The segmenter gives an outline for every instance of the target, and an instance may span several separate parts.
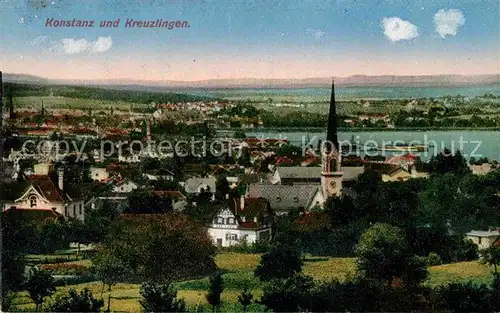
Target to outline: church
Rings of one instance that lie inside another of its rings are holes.
[[[332,80],[327,132],[326,139],[321,148],[321,167],[278,167],[273,175],[272,182],[249,184],[248,189],[247,197],[253,198],[264,197],[270,202],[272,210],[277,214],[285,214],[291,210],[298,209],[308,211],[322,206],[328,197],[341,195],[345,186],[351,185],[364,170],[364,167],[341,167],[342,156],[338,139],[337,130],[337,122],[335,92],[335,85],[333,80]]]

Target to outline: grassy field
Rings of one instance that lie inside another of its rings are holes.
[[[27,96],[25,97],[16,97],[14,100],[16,107],[40,110],[43,102],[44,107],[47,109],[59,109],[86,110],[90,108],[94,110],[101,109],[108,109],[112,108],[115,110],[129,110],[132,104],[133,108],[146,107],[148,105],[121,101],[112,101],[88,99],[73,98],[58,96]]]
[[[261,298],[261,282],[253,276],[253,272],[260,259],[260,255],[254,254],[220,253],[216,257],[216,263],[222,271],[225,284],[225,289],[222,295],[224,305],[221,311],[228,312],[240,311],[237,298],[244,286],[252,290],[255,299]],[[433,266],[429,268],[429,277],[425,283],[429,286],[443,285],[452,282],[465,282],[470,280],[476,283],[490,283],[492,278],[491,269],[476,261]],[[334,279],[342,280],[355,275],[355,264],[353,258],[336,258],[307,256],[305,260],[304,273],[311,276],[318,281],[328,281]],[[111,297],[111,310],[125,312],[136,312],[140,311],[139,298],[139,284],[118,284],[112,288]],[[185,281],[176,283],[179,297],[184,298],[189,307],[193,309],[199,306],[203,307],[205,311],[209,309],[205,297],[209,284],[208,278]],[[79,290],[88,288],[98,297],[108,298],[109,292],[103,290],[101,282],[92,282],[72,286],[58,287],[59,291],[66,291],[73,287]],[[15,303],[18,308],[30,308],[34,307],[26,292],[18,293]],[[251,306],[250,311],[262,311],[262,307],[256,304]],[[90,265],[88,260],[78,261],[79,264]]]

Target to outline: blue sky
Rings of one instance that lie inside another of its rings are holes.
[[[345,76],[357,74],[376,75],[473,74],[500,73],[499,1],[387,0],[227,1],[175,0],[85,1],[63,0],[0,0],[0,12],[2,69],[7,72],[27,73],[54,78],[98,79],[103,78],[133,78],[153,80],[171,79],[190,80],[217,78],[267,77],[274,78],[298,78],[320,76]],[[100,21],[122,19],[119,28],[46,28],[45,24],[47,17],[62,20],[76,19]],[[123,28],[126,18],[138,20],[187,20],[191,27],[179,29],[147,28]]]

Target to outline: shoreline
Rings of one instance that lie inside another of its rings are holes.
[[[396,128],[347,128],[339,127],[338,132],[394,132],[417,131],[425,132],[426,131],[486,131],[500,131],[500,127],[481,127],[477,128],[465,127],[418,127]],[[217,132],[234,132],[238,131],[247,132],[319,132],[326,132],[326,126],[324,127],[270,127],[248,128],[224,128],[216,129]]]

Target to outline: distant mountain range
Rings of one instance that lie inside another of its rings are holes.
[[[311,88],[328,86],[331,82],[331,77],[319,77],[300,79],[263,79],[253,78],[231,79],[214,79],[195,81],[174,81],[170,80],[154,81],[127,79],[83,80],[50,79],[33,75],[4,73],[4,81],[9,82],[48,85],[52,84],[63,85],[97,86],[107,88],[145,90],[170,89],[206,89],[229,88]],[[433,75],[411,76],[397,76],[389,75],[375,76],[357,75],[346,77],[335,77],[336,86],[353,87],[410,87],[443,86],[487,85],[500,83],[500,74],[489,74],[487,75]]]

